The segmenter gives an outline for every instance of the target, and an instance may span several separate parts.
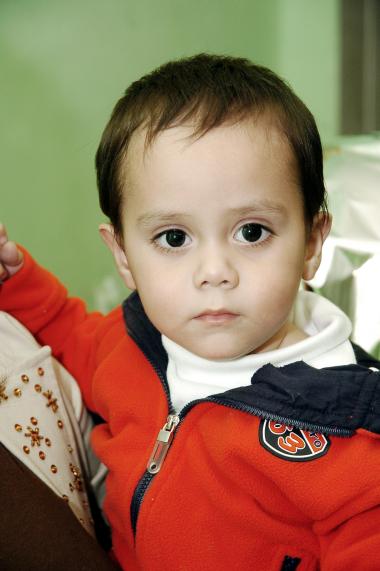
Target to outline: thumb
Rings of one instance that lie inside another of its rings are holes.
[[[1,259],[0,261],[6,273],[10,276],[15,274],[22,267],[23,263],[23,255],[22,253],[15,243],[11,241],[7,241],[1,248]]]

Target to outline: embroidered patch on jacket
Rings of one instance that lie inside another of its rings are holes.
[[[330,446],[330,440],[325,435],[318,433],[297,428],[290,425],[284,425],[277,421],[262,419],[260,424],[259,433],[260,442],[264,448],[273,454],[286,460],[300,462],[313,460],[327,453]]]

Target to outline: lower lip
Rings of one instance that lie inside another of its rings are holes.
[[[230,322],[234,320],[238,317],[236,314],[226,313],[223,313],[219,314],[203,314],[197,317],[196,320],[199,321],[212,324],[221,324]]]

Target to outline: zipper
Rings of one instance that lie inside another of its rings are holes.
[[[141,504],[147,490],[154,476],[146,471],[141,478],[138,483],[136,487],[131,501],[130,511],[131,527],[132,525],[133,534],[135,537],[138,516]]]
[[[141,504],[146,493],[155,474],[146,470],[143,474],[138,483],[133,494],[130,507],[130,514],[131,524],[134,536],[135,536],[138,516]],[[167,400],[169,416],[176,416],[174,413],[174,408],[171,401],[169,387],[165,376],[148,355],[143,351],[145,357],[154,370],[163,388]],[[140,345],[134,335],[130,335],[139,347]],[[167,451],[167,449],[161,461],[160,468]],[[165,430],[166,423],[162,430]],[[171,439],[169,445],[165,448],[168,448],[171,442]],[[172,433],[174,432],[174,426]],[[155,447],[156,449],[157,441]]]
[[[277,415],[249,405],[244,404],[240,404],[226,398],[216,397],[211,396],[201,400],[203,401],[207,401],[238,410],[249,413],[260,418],[276,421],[282,424],[286,424],[294,426],[298,428],[313,432],[321,433],[327,435],[333,435],[343,437],[351,437],[355,430],[335,427],[325,426],[317,424],[299,421],[285,416]],[[189,403],[183,410],[181,414],[186,408],[193,403]]]
[[[162,429],[159,431],[153,451],[148,461],[147,470],[149,474],[154,475],[159,472],[164,461],[174,436],[174,432],[180,420],[179,415],[170,414],[167,418],[166,422]]]
[[[325,434],[331,434],[342,437],[348,437],[354,434],[352,430],[334,427],[328,427],[321,425],[304,423],[284,416],[276,415],[248,405],[243,404],[239,404],[231,400],[211,396],[203,399],[198,399],[190,402],[182,409],[178,415],[173,414],[169,414],[163,427],[159,432],[152,453],[149,458],[146,471],[137,486],[131,504],[131,521],[134,534],[136,533],[136,527],[138,515],[143,499],[148,488],[154,477],[160,470],[175,436],[182,422],[189,411],[195,406],[200,403],[209,402],[251,414],[258,417],[276,421],[282,424],[290,424],[295,427]]]
[[[160,470],[165,459],[175,434],[184,418],[193,406],[201,402],[207,402],[207,399],[199,399],[189,403],[183,408],[179,414],[169,414],[163,427],[159,432],[152,452],[147,463],[147,468],[137,485],[131,501],[130,514],[131,520],[131,524],[134,536],[136,535],[137,520],[142,502],[147,491],[151,483],[155,476]]]
[[[282,561],[281,571],[295,571],[301,562],[301,558],[295,557],[285,556],[283,562]]]
[[[244,404],[240,404],[226,398],[217,397],[213,396],[195,400],[189,403],[176,415],[171,401],[169,387],[165,377],[162,372],[145,353],[145,356],[158,376],[165,393],[167,400],[169,414],[164,425],[158,434],[154,447],[147,464],[147,468],[136,486],[131,502],[130,512],[132,529],[135,537],[138,517],[143,499],[155,475],[160,471],[171,445],[180,425],[187,414],[194,406],[200,403],[209,402],[251,414],[258,417],[276,421],[282,424],[290,424],[295,427],[319,433],[336,435],[342,437],[349,437],[353,434],[354,430],[326,426],[298,421],[285,416],[277,415],[249,405]]]

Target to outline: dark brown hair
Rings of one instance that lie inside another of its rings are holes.
[[[289,142],[295,156],[303,198],[306,222],[310,224],[315,214],[321,210],[327,211],[326,196],[323,178],[323,163],[321,141],[313,115],[287,84],[269,69],[252,63],[247,59],[206,54],[199,55],[167,63],[131,84],[116,105],[105,129],[96,156],[97,181],[101,209],[114,226],[116,236],[122,237],[121,210],[125,183],[122,179],[122,167],[125,163],[129,143],[134,132],[140,127],[146,129],[146,144],[150,144],[158,133],[166,129],[191,121],[194,125],[194,137],[201,136],[211,129],[228,122],[233,123],[268,112],[274,117],[278,126]]]

